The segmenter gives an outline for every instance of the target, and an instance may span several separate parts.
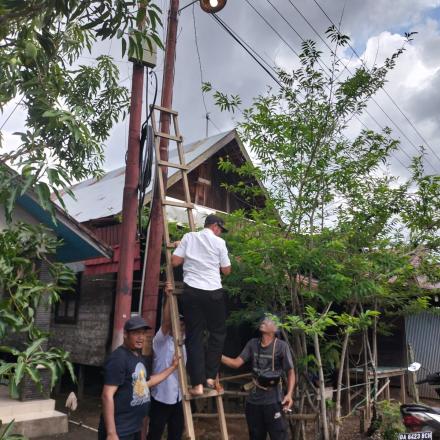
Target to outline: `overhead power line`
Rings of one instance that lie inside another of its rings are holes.
[[[198,61],[200,77],[200,90],[203,104],[205,112],[206,126],[205,134],[207,138],[209,134],[209,123],[210,119],[209,114],[206,103],[205,97],[205,93],[203,90],[204,77],[199,47],[198,41],[198,37],[196,21],[195,12],[195,7],[193,4],[192,11],[193,23],[196,52]]]
[[[255,61],[272,79],[275,82],[281,87],[283,87],[282,83],[278,79],[276,75],[277,73],[256,51],[237,34],[221,19],[215,14],[210,14],[211,17],[232,37]],[[264,66],[265,63],[268,67]],[[274,72],[272,74],[271,70]]]
[[[388,114],[383,108],[376,100],[374,97],[371,97],[372,100],[382,112],[401,134],[418,153],[419,149],[400,127]],[[274,5],[270,0],[266,0],[269,4],[276,12],[296,34],[300,38],[302,42],[306,41],[280,11]],[[325,41],[316,30],[313,26],[305,17],[301,12],[301,15],[304,19],[318,36],[326,45],[333,54],[332,50]],[[365,113],[376,123],[381,130],[385,129],[373,116],[366,108]],[[411,160],[412,160],[411,156],[399,145],[399,149]],[[320,65],[324,70],[326,69],[331,72],[331,70],[323,61]],[[429,161],[428,164],[436,173],[437,171],[432,164]],[[351,74],[353,74],[347,66],[343,64],[345,68]],[[289,0],[289,3],[293,6],[292,2]],[[295,10],[299,11],[298,8],[295,7]],[[322,64],[324,65],[325,69],[323,68]],[[357,117],[358,121],[360,119]]]
[[[287,43],[285,39],[282,37],[264,17],[248,0],[245,0],[248,4],[264,21],[280,38],[291,50],[293,53],[299,57],[299,54],[293,49],[291,45]],[[270,0],[266,0],[270,5],[277,13],[295,33],[301,40],[303,43],[305,40],[302,36],[293,26],[282,14],[273,4]],[[373,120],[383,132],[384,128],[368,110],[364,109],[365,113]],[[394,154],[392,155],[405,169],[407,166],[403,164],[401,160]],[[364,124],[357,115],[355,115],[356,119],[368,130],[372,130]],[[323,65],[320,63],[321,68],[326,69],[331,73],[331,69],[323,62]],[[405,154],[408,159],[412,159],[405,150],[399,147],[401,151]]]
[[[249,0],[245,0],[248,5],[253,9],[256,14],[260,16],[260,17],[276,34],[296,55],[298,57],[299,57],[299,53],[289,44],[269,21],[251,4]]]
[[[243,48],[249,53],[252,57],[269,75],[280,87],[284,87],[277,78],[275,78],[271,72],[264,66],[260,62],[258,59],[259,58],[276,74],[277,74],[276,70],[271,66],[247,43],[237,34],[222,20],[214,14],[212,15],[225,31]],[[361,125],[363,125],[368,131],[372,131],[356,114],[355,116]],[[377,124],[382,131],[384,129],[377,120],[367,111],[366,112],[371,118]],[[397,156],[391,153],[392,157],[394,157],[404,168],[408,168]],[[412,158],[403,150],[401,150],[410,160]],[[248,3],[254,10],[263,19],[262,15],[256,11],[257,10]],[[288,45],[291,50],[298,56],[298,54],[293,51],[291,45]],[[294,32],[301,37],[303,42],[304,40],[298,32]],[[293,27],[289,22],[289,25]],[[265,19],[266,24],[268,24]],[[284,42],[286,41],[282,39]]]
[[[6,119],[2,124],[0,128],[0,130],[2,130],[11,117],[17,109],[23,100],[24,98],[24,96],[22,96],[22,97],[17,103]]]
[[[429,149],[440,162],[440,157],[435,151],[425,138],[420,132],[414,124],[404,112],[398,104],[386,89],[382,85],[382,89],[386,95],[401,114],[413,129],[422,141]],[[337,26],[317,0],[313,0],[314,2],[321,11],[332,25],[336,27]],[[356,57],[360,60],[364,67],[368,69],[364,61],[353,46],[348,42],[349,47]],[[288,0],[296,10],[297,8],[292,4],[291,0]]]

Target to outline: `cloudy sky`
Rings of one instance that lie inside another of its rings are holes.
[[[301,40],[292,28],[304,38],[315,39],[324,52],[329,52],[311,28],[291,4],[295,5],[319,33],[323,36],[330,23],[317,4],[323,8],[334,22],[339,22],[342,14],[342,31],[351,37],[353,46],[368,66],[381,61],[403,44],[403,32],[415,31],[419,32],[398,63],[398,67],[390,75],[386,90],[398,105],[399,110],[382,90],[376,97],[378,104],[386,111],[387,117],[374,102],[369,107],[369,112],[380,125],[391,127],[396,138],[401,139],[401,148],[392,160],[391,173],[405,176],[409,157],[417,153],[416,147],[428,141],[426,172],[440,174],[440,0],[316,0],[248,0],[277,30],[293,49],[299,51]],[[195,44],[194,19],[196,24],[203,80],[211,82],[214,88],[242,96],[243,108],[251,102],[253,97],[265,91],[268,85],[274,85],[271,79],[215,21],[197,5],[187,8],[180,15],[175,78],[174,108],[180,112],[180,123],[183,136],[188,142],[205,137],[205,110],[202,99],[199,63]],[[227,7],[218,15],[270,64],[290,69],[299,64],[295,54],[255,12],[245,0],[228,0]],[[127,122],[122,122],[113,131],[107,146],[105,169],[110,170],[123,165],[127,141]],[[210,96],[205,96],[206,105],[212,121],[209,125],[209,135],[233,128],[240,116],[220,112],[214,105]],[[119,42],[97,44],[94,54],[111,53],[118,62],[121,72],[121,82],[130,87],[131,64],[121,59]],[[7,141],[12,147],[17,141],[10,133],[22,130],[23,116],[17,110],[4,126]],[[358,66],[360,62],[348,48],[344,55],[352,67]],[[370,128],[378,130],[378,124],[366,114],[362,121]],[[13,109],[12,103],[0,117],[0,127]],[[161,81],[162,69],[161,54],[156,71]],[[156,0],[164,10],[168,8],[168,0]],[[85,64],[92,61],[86,56],[80,60]],[[353,133],[360,128],[354,122]],[[182,7],[191,0],[181,0]]]

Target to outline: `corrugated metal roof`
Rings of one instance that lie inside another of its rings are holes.
[[[120,213],[122,209],[123,190],[125,178],[125,166],[106,173],[101,179],[90,179],[82,182],[72,187],[71,189],[75,196],[76,200],[69,195],[64,195],[63,198],[68,213],[79,222],[83,222],[94,219],[102,218]],[[190,164],[221,140],[234,131],[232,130],[200,140],[184,146],[186,163]],[[170,144],[169,161],[172,162],[178,161],[177,156],[177,150],[174,145]],[[178,172],[178,170],[168,168],[168,176],[170,177]],[[147,191],[151,191],[151,184]]]

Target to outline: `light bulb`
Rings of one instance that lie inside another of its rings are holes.
[[[217,13],[218,12],[224,8],[227,2],[227,0],[200,0],[200,5],[203,11],[204,11],[211,14],[213,13]]]

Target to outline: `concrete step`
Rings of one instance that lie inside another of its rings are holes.
[[[49,411],[53,411],[55,407],[55,400],[51,399],[37,400],[21,402],[21,401],[3,397],[0,397],[0,419],[15,416],[19,414],[44,412]]]
[[[65,414],[54,410],[48,410],[44,411],[28,412],[22,413],[18,413],[8,416],[2,417],[1,419],[3,423],[8,423],[13,420],[15,420],[15,422],[42,419],[50,417],[58,417],[65,416]]]
[[[15,419],[14,424],[13,433],[21,435],[30,438],[60,434],[68,432],[68,419],[66,414],[53,410],[48,411],[44,411],[22,414],[17,414],[13,417],[5,418],[1,420],[5,424]]]

